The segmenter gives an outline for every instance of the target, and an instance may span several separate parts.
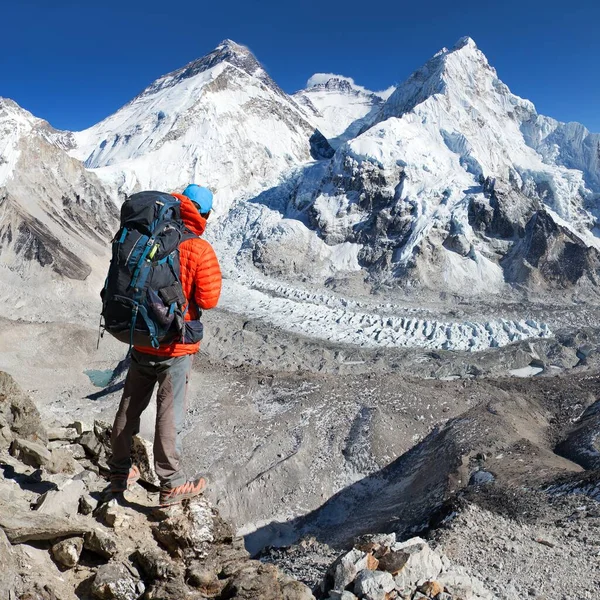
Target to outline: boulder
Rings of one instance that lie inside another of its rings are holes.
[[[4,531],[0,528],[0,563],[1,567],[0,586],[0,598],[7,599],[16,597],[15,590],[17,571],[17,562],[9,541]]]
[[[222,593],[222,597],[234,600],[256,600],[260,598],[262,600],[281,600],[282,596],[280,586],[278,582],[278,573],[276,567],[270,564],[263,564],[256,561],[249,561],[246,567],[241,570],[228,581]]]
[[[118,563],[109,563],[99,567],[91,586],[91,592],[93,597],[99,600],[136,600],[145,592],[145,587],[134,567],[128,564]]]
[[[89,494],[85,494],[80,497],[79,503],[79,513],[86,516],[92,513],[96,509],[98,505],[98,501]]]
[[[43,444],[25,439],[20,438],[15,439],[11,447],[11,454],[25,464],[36,468],[48,465],[52,459],[52,454]]]
[[[78,513],[80,500],[86,491],[85,484],[80,480],[71,480],[58,487],[59,489],[46,492],[40,498],[36,508],[37,512],[45,514],[58,515],[69,517]]]
[[[354,590],[360,597],[366,600],[388,600],[388,593],[395,589],[394,577],[389,572],[364,570],[358,574],[355,583]]]
[[[43,443],[47,441],[47,436],[39,413],[33,401],[27,396],[10,375],[0,370],[0,427],[7,427],[18,437],[34,441],[38,440]]]
[[[409,591],[413,591],[417,584],[423,581],[437,579],[443,568],[442,558],[431,549],[425,541],[421,538],[416,537],[405,542],[393,544],[392,549],[393,552],[403,552],[408,555],[405,564],[397,571],[395,571],[395,582],[396,586],[400,592],[405,594]],[[380,562],[380,569],[383,559],[383,557]]]
[[[83,433],[79,440],[80,445],[84,448],[87,453],[94,458],[99,457],[103,449],[103,445],[92,430],[87,432]]]
[[[84,540],[84,548],[104,558],[109,559],[115,556],[118,551],[118,546],[116,540],[113,535],[98,528],[95,528],[86,533]]]
[[[340,557],[335,561],[330,569],[329,577],[333,579],[333,589],[341,591],[345,589],[356,577],[361,571],[368,568],[369,558],[369,554],[357,549],[353,549],[346,554]]]
[[[224,522],[206,499],[201,497],[193,499],[186,507],[180,505],[171,507],[164,512],[166,517],[152,527],[155,538],[172,554],[179,554],[183,553],[200,556],[205,556],[208,545],[226,540],[231,541],[233,534],[231,528]]]
[[[54,540],[61,538],[74,536],[86,533],[88,529],[87,524],[78,520],[77,516],[72,515],[69,519],[51,514],[44,514],[37,511],[26,511],[0,502],[0,529],[4,530],[7,537],[12,544],[16,544],[31,541]]]
[[[67,427],[53,427],[47,429],[47,436],[49,441],[75,441],[80,436],[75,428]]]
[[[52,556],[57,563],[66,568],[74,568],[78,563],[83,547],[83,538],[79,537],[74,537],[63,540],[53,545],[51,549]]]

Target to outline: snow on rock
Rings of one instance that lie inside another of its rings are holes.
[[[363,120],[363,133],[340,146],[319,184],[309,181],[304,187],[312,190],[291,200],[328,244],[347,242],[360,244],[359,263],[380,279],[393,279],[406,285],[435,290],[443,280],[442,290],[465,294],[500,293],[507,290],[512,271],[505,270],[516,258],[510,251],[525,232],[525,226],[538,210],[551,215],[589,248],[596,248],[592,229],[597,209],[597,154],[590,153],[596,140],[593,135],[572,125],[553,124],[537,116],[533,104],[512,94],[471,38],[464,38],[451,50],[444,49],[396,89],[376,113]],[[555,162],[548,150],[549,139],[565,141],[565,147],[555,147]],[[483,212],[487,212],[491,226],[485,225]]]
[[[160,78],[115,114],[87,130],[74,134],[76,147],[71,153],[91,168],[96,169],[99,176],[127,193],[141,189],[180,189],[192,181],[209,186],[217,195],[215,212],[225,214],[234,198],[249,197],[277,182],[282,174],[294,166],[312,159],[330,156],[332,151],[326,141],[292,99],[276,85],[247,48],[227,40],[206,56]]]
[[[320,130],[330,141],[334,147],[355,136],[364,125],[364,121],[377,111],[392,92],[394,88],[381,92],[373,92],[356,84],[352,78],[333,74],[319,73],[314,75],[308,80],[306,89],[297,92],[293,97],[298,103],[317,124]]]

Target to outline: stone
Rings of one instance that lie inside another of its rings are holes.
[[[120,506],[116,499],[113,498],[99,507],[96,512],[96,516],[104,522],[109,527],[117,529],[121,528],[127,525],[131,519],[129,515],[125,513],[123,507]]]
[[[50,473],[56,473],[77,474],[83,471],[84,469],[67,449],[63,447],[63,448],[54,449],[51,453],[51,460],[45,467]]]
[[[136,571],[132,566],[121,563],[109,563],[99,567],[91,586],[91,592],[93,597],[99,600],[136,600],[145,592],[145,587]]]
[[[35,468],[44,466],[50,463],[52,456],[50,451],[43,445],[39,443],[30,441],[25,439],[21,438],[14,440],[11,449],[11,454],[27,465]]]
[[[462,598],[465,600],[470,600],[474,599],[481,600],[492,600],[495,596],[488,591],[482,582],[478,579],[469,575],[467,571],[462,567],[453,565],[450,569],[440,574],[437,580],[444,587],[446,592],[450,593],[454,597]]]
[[[45,493],[39,499],[36,509],[39,513],[69,517],[78,513],[80,499],[86,491],[85,485],[82,481],[70,479],[64,484],[60,486],[58,490],[52,490]]]
[[[168,555],[164,551],[144,549],[137,549],[131,557],[131,558],[143,574],[146,580],[153,581],[159,579],[174,579],[180,574],[180,570],[172,561]]]
[[[201,556],[205,553],[209,544],[221,541],[231,541],[233,534],[231,529],[220,517],[205,498],[199,497],[194,499],[185,507],[180,505],[170,508],[166,511],[161,511],[165,517],[158,523],[152,526],[154,537],[161,544],[171,553],[180,553],[184,551]]]
[[[84,421],[78,420],[70,424],[68,428],[74,428],[79,436],[80,436],[84,433],[89,431],[93,431],[93,426]]]
[[[328,600],[358,600],[356,595],[348,591],[344,591],[338,592],[340,591],[331,590]]]
[[[0,370],[0,421],[3,427],[6,426],[19,438],[45,443],[48,439],[39,412],[31,399],[27,396],[10,375]]]
[[[140,472],[140,479],[143,481],[156,487],[160,487],[160,481],[154,469],[154,460],[153,447],[151,443],[137,434],[133,439],[132,448],[132,458],[133,462],[138,468]]]
[[[393,576],[389,572],[364,570],[358,574],[355,583],[354,590],[359,597],[368,600],[387,600],[387,594],[396,588]]]
[[[115,537],[99,528],[95,528],[88,532],[84,537],[84,548],[106,559],[110,559],[116,555],[118,551],[118,547]]]
[[[277,576],[278,575],[276,567],[270,564],[263,564],[256,561],[249,561],[247,565],[232,577],[227,583],[222,593],[222,598],[235,598],[235,600],[281,600],[282,596]]]
[[[471,476],[469,480],[469,485],[472,486],[485,485],[494,482],[495,478],[493,474],[487,471],[483,470],[479,470],[474,472]]]
[[[395,579],[396,586],[401,593],[405,594],[409,591],[413,591],[417,584],[421,582],[433,579],[437,579],[443,568],[442,558],[434,552],[422,538],[416,537],[405,542],[393,544],[392,552],[403,552],[409,556],[400,570],[396,572]],[[380,562],[380,567],[383,557]]]
[[[62,441],[75,441],[79,436],[78,432],[74,428],[68,427],[53,427],[47,429],[47,436],[49,441],[57,440]]]
[[[4,530],[7,537],[12,544],[16,544],[31,541],[54,540],[83,534],[88,531],[88,526],[73,515],[68,519],[56,515],[39,513],[38,511],[26,511],[0,502],[0,529]]]
[[[409,559],[410,555],[405,552],[399,550],[390,552],[379,559],[379,569],[390,573],[395,576],[405,565]]]
[[[96,509],[98,505],[98,501],[89,494],[83,494],[79,500],[79,513],[86,516],[92,513]]]
[[[74,537],[63,540],[53,545],[51,549],[51,553],[54,560],[62,566],[68,568],[74,568],[78,563],[83,547],[83,538],[79,537]]]
[[[433,580],[429,580],[424,583],[418,587],[418,591],[423,594],[428,598],[435,598],[440,594],[444,592],[444,588],[442,584],[437,581]]]
[[[310,589],[305,585],[298,581],[288,578],[289,580],[285,583],[281,583],[281,592],[284,600],[316,600]]]
[[[102,444],[98,439],[93,431],[86,432],[80,437],[79,442],[90,456],[97,458],[100,454],[103,448]]]
[[[368,556],[366,553],[356,549],[352,550],[338,558],[333,564],[330,570],[330,574],[333,579],[333,589],[338,590],[344,590],[356,577],[358,573],[367,568]]]
[[[73,458],[78,459],[84,459],[86,456],[85,450],[82,445],[78,444],[69,444],[63,447],[64,450],[69,452]]]
[[[16,598],[15,588],[17,573],[17,561],[15,557],[10,543],[3,530],[0,528],[0,564],[2,569],[0,579],[0,598],[7,599]]]

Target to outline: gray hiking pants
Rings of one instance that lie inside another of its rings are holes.
[[[187,390],[193,355],[178,357],[158,357],[133,350],[130,367],[127,375],[123,394],[113,427],[111,442],[113,455],[110,462],[111,474],[127,476],[132,465],[131,455],[132,437],[139,432],[141,415],[148,406],[155,386],[158,381],[157,406],[154,446],[155,469],[162,486],[166,488],[173,488],[185,483],[186,479],[180,465],[182,451],[181,436],[186,409]]]

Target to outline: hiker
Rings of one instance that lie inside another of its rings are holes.
[[[151,345],[139,346],[134,340],[130,366],[125,382],[123,395],[113,426],[111,442],[113,455],[110,462],[111,476],[111,493],[116,494],[124,492],[130,484],[139,478],[139,470],[132,465],[131,450],[133,436],[139,432],[141,414],[148,406],[156,383],[158,383],[154,451],[155,469],[161,485],[159,502],[161,506],[175,504],[202,493],[208,483],[204,476],[188,482],[181,467],[181,435],[187,404],[187,391],[193,356],[199,351],[202,326],[199,320],[200,311],[216,307],[220,295],[222,282],[218,260],[210,243],[201,238],[212,209],[213,195],[207,188],[191,184],[180,194],[169,195],[178,200],[181,219],[186,228],[179,246],[179,268],[181,288],[185,297],[182,301],[181,321],[185,329],[185,336],[166,343],[156,343],[154,338]],[[200,334],[194,337],[199,328]]]

